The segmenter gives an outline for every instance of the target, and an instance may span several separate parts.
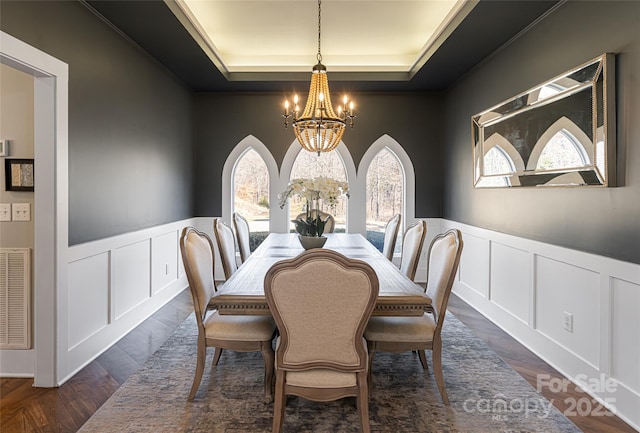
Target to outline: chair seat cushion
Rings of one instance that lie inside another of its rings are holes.
[[[204,321],[205,333],[208,338],[223,340],[250,341],[268,341],[272,339],[275,329],[275,323],[270,316],[252,316],[230,315],[220,315],[217,310],[208,314]]]
[[[428,342],[433,340],[433,336],[436,328],[436,323],[430,315],[424,314],[419,317],[384,317],[378,316],[370,318],[364,334],[366,340],[373,341],[396,342]]]
[[[356,374],[348,372],[341,372],[329,369],[317,368],[304,371],[288,371],[286,375],[286,381],[288,385],[313,388],[335,388],[352,387],[356,386]]]

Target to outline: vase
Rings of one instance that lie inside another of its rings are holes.
[[[298,238],[303,248],[306,250],[314,248],[322,248],[324,245],[327,239],[325,236],[315,237],[317,236],[306,236],[298,235]]]

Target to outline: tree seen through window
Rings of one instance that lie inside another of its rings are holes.
[[[398,159],[389,149],[385,148],[378,153],[372,161],[367,172],[366,189],[366,223],[367,237],[378,249],[382,250],[385,228],[388,221],[396,214],[403,214],[403,172]],[[400,252],[401,244],[401,235],[399,235],[395,250]]]
[[[260,240],[264,238],[269,231],[269,174],[265,163],[260,155],[253,149],[249,149],[240,157],[236,165],[233,176],[234,208],[234,212],[239,213],[247,219],[252,236],[252,250],[256,247]],[[261,232],[265,236],[260,236]]]

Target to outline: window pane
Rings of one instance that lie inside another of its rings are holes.
[[[579,150],[582,146],[571,134],[564,130],[556,133],[545,146],[539,157],[537,164],[536,169],[543,170],[563,169],[570,168],[581,167],[585,165],[585,159]]]
[[[269,176],[267,167],[261,156],[254,149],[250,149],[241,156],[236,165],[234,172],[233,182],[234,188],[234,211],[239,213],[247,219],[250,228],[252,241],[252,250],[264,239],[269,230]]]
[[[382,149],[372,161],[367,172],[367,186],[366,221],[367,239],[382,252],[384,233],[387,222],[396,214],[403,214],[403,175],[400,163],[396,156],[387,149]],[[401,251],[401,237],[399,233],[395,251]]]
[[[316,153],[300,150],[293,165],[290,179],[303,178],[327,177],[342,181],[347,181],[346,170],[342,160],[337,152],[325,152],[320,154],[319,157]],[[346,227],[346,212],[347,208],[346,197],[340,197],[335,207],[322,209],[324,211],[332,214],[335,220],[336,224],[334,232],[344,232]],[[289,219],[292,220],[303,211],[305,203],[296,196],[289,199]],[[294,226],[291,222],[291,230],[294,231]]]
[[[484,174],[486,175],[509,174],[515,171],[512,163],[500,146],[494,146],[485,154],[483,164],[484,162]]]

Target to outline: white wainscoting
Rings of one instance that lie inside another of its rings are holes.
[[[68,253],[68,268],[69,280],[67,309],[67,342],[58,346],[67,352],[67,375],[61,383],[67,380],[183,290],[187,285],[179,248],[179,239],[182,228],[195,223],[194,218],[70,247]]]
[[[640,430],[640,298],[640,265],[625,262],[462,224],[442,219],[441,231],[456,228],[463,232],[464,247],[457,280],[454,286],[455,293],[571,380],[590,384],[590,394],[635,428]],[[573,318],[573,332],[565,331],[565,317],[568,312]]]

